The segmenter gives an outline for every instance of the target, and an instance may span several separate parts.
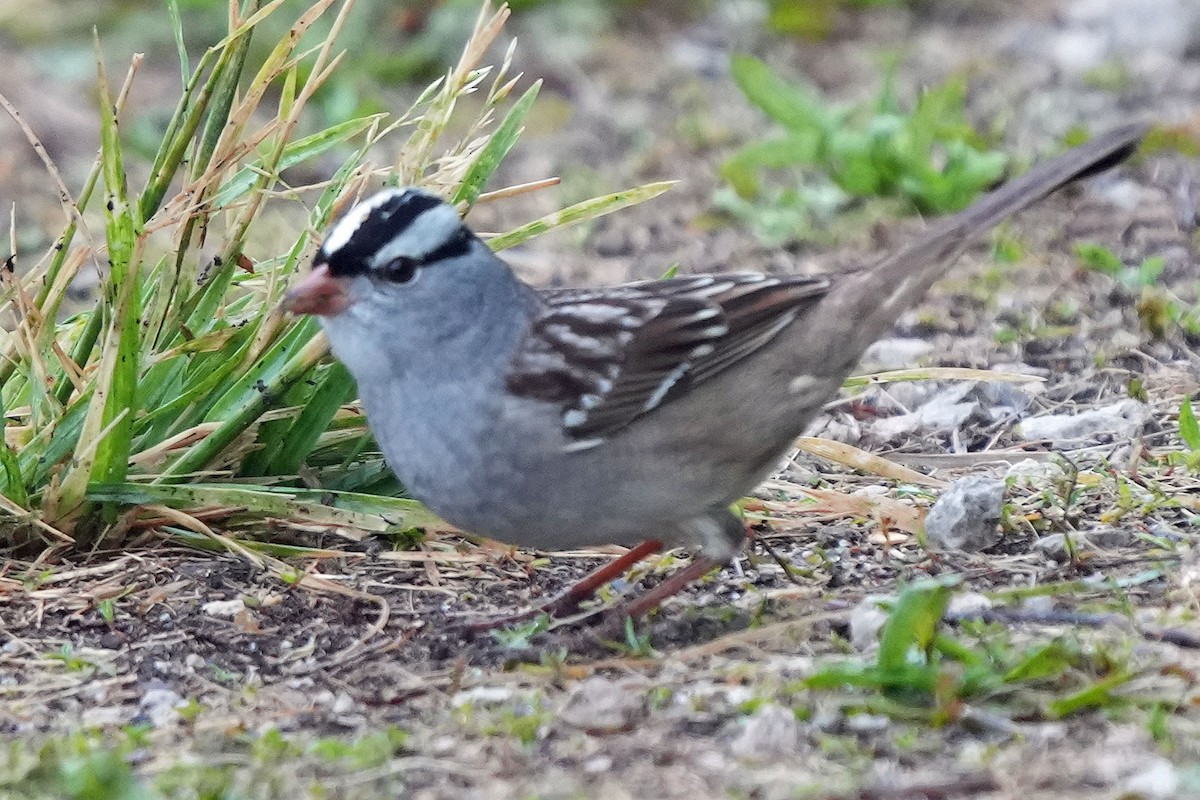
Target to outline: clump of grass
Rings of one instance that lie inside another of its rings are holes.
[[[511,45],[494,67],[483,64],[509,13],[485,3],[460,60],[400,115],[375,114],[351,118],[304,137],[296,134],[310,101],[348,55],[337,43],[354,0],[317,0],[300,13],[259,64],[248,58],[250,42],[262,24],[294,7],[278,0],[230,3],[228,33],[190,66],[176,3],[170,2],[184,87],[143,185],[132,187],[119,122],[137,76],[137,58],[119,88],[99,69],[101,152],[81,190],[70,192],[29,128],[25,135],[42,156],[62,198],[64,226],[54,245],[19,276],[8,261],[0,301],[12,327],[0,336],[0,390],[6,432],[0,451],[0,545],[116,546],[146,528],[232,545],[209,525],[236,533],[274,519],[371,530],[406,529],[434,522],[427,512],[398,493],[354,403],[355,387],[342,366],[326,358],[327,344],[315,320],[290,318],[279,310],[280,300],[333,216],[378,184],[422,184],[454,200],[465,214],[478,202],[530,189],[514,186],[488,194],[483,191],[519,136],[539,85],[517,92],[521,76],[511,74]],[[587,201],[493,239],[496,249],[653,197],[668,185],[654,184]],[[69,284],[81,270],[95,268],[103,278],[93,309],[56,322]],[[329,179],[307,186],[290,186],[280,174],[296,164],[335,155],[342,161]],[[288,240],[261,245],[252,238],[266,216],[289,212],[301,219]],[[451,119],[465,96],[476,95],[471,118],[454,126],[465,133],[451,141]],[[397,154],[389,165],[373,160],[394,141]]]
[[[1048,619],[1112,627],[1113,632],[1086,643],[1073,633],[1021,646],[1012,628],[969,612],[960,618],[956,631],[946,624],[947,608],[958,579],[923,579],[905,587],[888,607],[888,616],[879,633],[879,646],[873,657],[826,664],[802,682],[808,690],[863,690],[860,709],[943,725],[961,719],[970,704],[986,707],[1019,708],[1024,716],[1056,719],[1087,710],[1154,709],[1169,701],[1171,689],[1149,679],[1158,674],[1158,667],[1141,665],[1135,657],[1132,634],[1120,629],[1123,616],[1065,613]],[[1082,582],[1035,587],[1040,595],[1081,593],[1090,589]],[[1144,578],[1135,577],[1106,586],[1092,584],[1091,590],[1115,589],[1119,595],[1126,585],[1135,585]],[[1001,608],[994,612],[1002,620],[1007,612]]]
[[[843,107],[834,106],[813,87],[783,80],[764,63],[750,56],[735,56],[732,65],[733,76],[747,99],[784,130],[780,135],[749,144],[723,164],[722,173],[734,191],[717,196],[724,208],[749,224],[762,239],[775,242],[812,235],[816,226],[852,198],[898,198],[907,209],[925,214],[941,214],[960,210],[1002,177],[1008,160],[1002,152],[990,150],[964,117],[966,85],[960,78],[922,92],[911,111],[902,108],[889,75],[875,103]],[[778,181],[763,181],[765,172],[787,175]]]

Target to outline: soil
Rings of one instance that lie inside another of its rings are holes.
[[[1085,473],[1122,475],[1178,501],[1122,509],[1118,483],[1095,487],[1056,519],[1042,503],[1047,485],[1010,486],[1009,502],[1024,513],[1036,508],[1046,525],[1007,524],[1001,544],[976,555],[927,551],[899,512],[928,506],[937,491],[865,475],[798,452],[757,495],[770,518],[737,562],[696,584],[631,633],[597,614],[523,639],[471,633],[468,623],[544,601],[613,555],[605,552],[534,553],[433,533],[417,550],[393,551],[385,539],[352,542],[334,532],[293,531],[288,540],[341,551],[338,556],[299,564],[315,581],[289,583],[234,554],[197,552],[161,542],[119,553],[88,553],[51,566],[9,562],[0,572],[0,736],[31,742],[73,731],[147,724],[151,742],[133,758],[140,774],[160,777],[178,763],[222,764],[238,742],[274,729],[300,742],[328,736],[350,741],[395,725],[407,735],[389,759],[369,769],[333,769],[307,750],[285,762],[231,755],[241,771],[233,796],[274,797],[320,784],[326,797],[505,798],[862,797],[866,798],[1200,796],[1196,570],[1187,546],[1196,540],[1197,480],[1184,469],[1157,468],[1149,458],[1178,449],[1179,399],[1198,390],[1196,341],[1178,332],[1156,339],[1140,323],[1136,295],[1079,266],[1070,249],[1078,238],[1105,243],[1129,261],[1164,255],[1163,286],[1194,303],[1200,274],[1192,248],[1200,166],[1175,152],[1162,152],[1052,199],[1004,227],[1023,247],[1018,263],[998,267],[986,241],[967,250],[958,269],[898,325],[895,339],[926,342],[922,365],[987,368],[1018,364],[1043,379],[1020,418],[1112,406],[1139,380],[1146,392],[1147,421],[1137,436],[1101,437],[1058,450]],[[572,58],[525,46],[522,69],[547,78],[549,112],[533,121],[500,182],[566,175],[562,191],[479,208],[471,220],[480,230],[498,229],[551,210],[574,192],[594,193],[649,180],[680,179],[668,195],[579,231],[551,235],[510,255],[522,274],[542,284],[606,283],[658,275],[673,262],[686,270],[832,271],[867,262],[921,228],[921,221],[888,219],[832,237],[829,246],[765,247],[738,225],[715,224],[712,201],[722,157],[766,125],[742,100],[723,67],[729,50],[751,49],[839,98],[863,98],[878,89],[880,52],[901,52],[896,82],[903,92],[969,71],[968,113],[979,125],[1000,125],[1006,149],[1030,161],[1075,125],[1096,131],[1134,115],[1152,115],[1195,136],[1200,132],[1200,64],[1193,51],[1131,62],[1121,89],[1098,87],[1095,74],[1069,69],[1064,34],[1074,18],[1068,0],[1029,0],[1007,4],[938,2],[847,13],[824,41],[781,40],[736,17],[731,3],[693,19],[657,19],[642,9]],[[938,722],[897,712],[848,689],[820,692],[802,683],[824,666],[857,657],[850,617],[864,599],[926,577],[960,576],[963,595],[1081,582],[1047,604],[1014,604],[1003,635],[1013,649],[1060,641],[1125,660],[1139,678],[1127,692],[1171,695],[1168,747],[1142,714],[1103,708],[1052,720],[1041,697],[988,695]],[[1048,464],[1051,447],[1024,439],[1014,419],[973,420],[953,430],[890,434],[878,427],[896,397],[874,388],[851,403],[834,404],[812,429],[918,468],[939,482],[979,473],[998,475],[1025,458]],[[1076,557],[1057,558],[1037,544],[1048,533],[1102,528],[1124,534]],[[681,564],[676,554],[652,559],[612,587],[617,595],[655,584]],[[28,192],[38,168],[13,154],[0,193]],[[810,487],[837,490],[850,499],[843,507],[805,505]],[[997,334],[1024,324],[1044,332],[1012,340]],[[48,218],[31,198],[25,219]]]

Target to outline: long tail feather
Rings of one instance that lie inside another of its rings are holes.
[[[823,362],[832,374],[852,367],[865,347],[886,333],[895,320],[950,268],[964,248],[1005,218],[1025,208],[1070,183],[1111,168],[1129,157],[1137,148],[1148,127],[1139,123],[1116,128],[1031,169],[1025,174],[997,188],[965,210],[936,222],[931,229],[874,267],[845,280],[826,299],[809,323],[842,334],[823,344],[829,349]]]

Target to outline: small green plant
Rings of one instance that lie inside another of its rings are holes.
[[[116,611],[115,601],[111,598],[104,598],[97,605],[97,610],[103,620],[110,625],[115,621]]]
[[[966,84],[959,78],[923,92],[910,113],[900,106],[890,76],[873,105],[842,107],[831,105],[812,86],[784,81],[763,62],[745,55],[733,57],[732,74],[746,97],[785,130],[781,136],[748,145],[723,164],[722,173],[737,195],[718,195],[723,205],[737,215],[749,218],[767,213],[766,223],[756,227],[759,232],[777,239],[790,218],[799,234],[850,198],[900,198],[910,209],[930,215],[958,211],[1001,178],[1008,163],[1005,154],[987,149],[964,115]],[[762,173],[790,169],[793,181],[763,186]]]
[[[63,644],[58,651],[47,653],[44,657],[48,660],[60,662],[67,671],[72,672],[81,672],[93,668],[94,664],[85,658],[75,653],[73,647],[69,644]]]
[[[491,630],[490,634],[494,640],[508,649],[520,650],[529,648],[535,637],[547,631],[551,620],[548,614],[541,613],[528,621],[503,628]]]
[[[767,24],[773,31],[815,39],[822,39],[828,36],[833,30],[838,12],[842,9],[860,9],[874,7],[903,5],[912,0],[770,0]]]
[[[1178,416],[1179,436],[1186,449],[1182,451],[1172,452],[1167,454],[1168,463],[1181,466],[1194,473],[1200,473],[1200,425],[1193,409],[1191,398],[1185,398],[1181,404]]]
[[[652,645],[650,632],[639,633],[633,619],[626,616],[623,629],[624,637],[623,641],[607,640],[601,641],[605,646],[626,658],[654,658],[659,655]]]
[[[1162,697],[1121,696],[1118,691],[1136,677],[1125,651],[1083,646],[1069,635],[1031,646],[1013,646],[1009,629],[1001,625],[963,619],[954,634],[943,621],[955,581],[930,579],[914,583],[900,592],[881,631],[878,653],[873,660],[829,664],[804,681],[806,688],[824,690],[852,687],[866,690],[870,696],[864,700],[864,707],[905,719],[916,715],[932,724],[944,724],[957,718],[964,701],[1017,703],[1013,695],[1024,691],[1039,704],[1042,716],[1056,719],[1089,708],[1140,705],[1151,709]]]
[[[1155,338],[1164,339],[1176,330],[1191,338],[1200,337],[1200,303],[1189,303],[1164,285],[1160,279],[1167,262],[1160,256],[1146,257],[1135,265],[1125,263],[1123,259],[1109,248],[1093,242],[1079,242],[1074,245],[1074,253],[1084,267],[1112,278],[1126,291],[1137,298],[1136,309],[1143,327]]]

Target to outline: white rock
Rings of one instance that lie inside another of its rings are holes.
[[[227,618],[232,618],[241,612],[246,608],[244,601],[239,597],[231,600],[218,600],[205,603],[201,606],[201,611],[211,616]]]
[[[1042,489],[1066,477],[1063,469],[1058,463],[1051,461],[1040,461],[1033,459],[1025,459],[1011,465],[1005,473],[1005,480],[1011,484],[1020,487]]]
[[[983,594],[972,592],[964,592],[953,594],[947,606],[946,615],[954,617],[968,617],[977,616],[993,607],[993,601]]]
[[[1179,60],[1200,43],[1200,7],[1192,0],[1076,0],[1066,8],[1065,21],[1069,30],[1090,32],[1101,41],[1103,49],[1102,58],[1137,58],[1149,52]]]
[[[331,711],[336,714],[345,714],[350,712],[354,707],[354,702],[351,696],[345,692],[339,692],[334,700],[332,704]]]
[[[891,722],[889,718],[883,715],[869,714],[850,714],[845,721],[845,728],[849,733],[864,734],[878,733],[885,730],[890,726]]]
[[[1105,435],[1124,440],[1138,436],[1142,433],[1151,416],[1149,408],[1141,402],[1130,399],[1116,404],[1071,415],[1061,414],[1034,417],[1023,421],[1018,427],[1018,433],[1029,440],[1050,439],[1054,448],[1063,448],[1081,444],[1093,437]]]
[[[506,702],[515,697],[517,693],[513,688],[502,686],[478,686],[458,692],[451,699],[451,704],[455,709],[471,704],[478,703],[484,705],[494,705]]]
[[[612,758],[606,755],[599,755],[589,759],[583,763],[582,767],[584,772],[590,774],[596,774],[607,773],[612,769],[613,763]]]
[[[1175,767],[1168,759],[1161,757],[1150,757],[1150,763],[1123,781],[1122,796],[1127,797],[1145,798],[1147,800],[1156,800],[1175,796],[1180,784],[1180,778]]]
[[[931,549],[978,552],[999,542],[1000,534],[997,528],[1001,513],[1005,489],[1004,482],[987,476],[973,475],[958,480],[942,493],[929,512],[925,521],[926,538]]]
[[[886,595],[869,595],[859,602],[851,611],[848,622],[851,643],[854,648],[861,652],[870,650],[878,645],[879,632],[888,618],[888,614],[879,606],[880,602],[891,598]]]
[[[84,727],[108,727],[120,725],[128,722],[129,713],[127,708],[122,706],[100,706],[85,708],[81,715],[81,721]]]
[[[570,692],[559,714],[559,720],[568,726],[594,734],[609,734],[630,730],[647,713],[642,683],[627,680],[615,681],[603,676],[593,676],[577,684]]]
[[[774,703],[763,705],[747,718],[730,745],[731,753],[737,758],[748,761],[771,761],[794,755],[799,746],[801,735],[800,726],[791,710]]]
[[[144,693],[139,702],[140,711],[155,727],[159,727],[179,719],[178,709],[185,701],[174,691],[167,688],[151,688]]]
[[[868,347],[861,358],[859,371],[870,372],[906,368],[915,366],[921,358],[933,351],[933,343],[926,340],[915,338],[889,338],[876,341]]]
[[[1064,561],[1068,559],[1071,551],[1077,551],[1083,549],[1084,543],[1077,535],[1072,535],[1072,545],[1070,551],[1068,548],[1066,535],[1062,533],[1055,533],[1042,536],[1033,543],[1033,549],[1043,553],[1050,559],[1054,561]]]

